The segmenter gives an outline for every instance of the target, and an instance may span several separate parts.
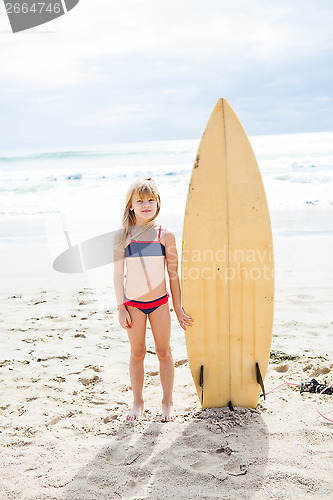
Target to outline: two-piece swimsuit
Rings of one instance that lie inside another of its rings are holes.
[[[161,226],[159,226],[158,241],[143,241],[133,240],[131,232],[129,234],[131,239],[129,244],[125,248],[124,258],[139,258],[151,256],[152,257],[160,256],[165,258],[165,247],[160,240],[161,230]],[[124,305],[134,307],[139,309],[143,312],[148,315],[160,306],[168,301],[169,293],[167,293],[163,296],[151,301],[141,301],[128,299],[125,295]],[[163,269],[164,267],[164,258],[163,263]]]

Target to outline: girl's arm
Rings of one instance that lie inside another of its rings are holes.
[[[114,287],[116,296],[117,304],[118,309],[125,309],[124,303],[124,250],[121,244],[117,246],[121,238],[121,232],[117,232],[115,236],[114,243],[115,243],[114,250]]]
[[[176,314],[181,327],[186,331],[186,326],[192,326],[189,322],[194,320],[185,313],[181,305],[181,291],[178,272],[178,256],[175,237],[173,233],[169,231],[164,231],[165,244],[166,264],[170,282],[170,289],[172,296],[174,310]]]
[[[126,329],[131,327],[131,318],[129,313],[124,303],[124,249],[122,245],[114,246],[114,286],[116,297],[117,303],[117,307],[119,311],[119,322],[122,327]],[[115,235],[115,245],[120,242],[121,234],[120,232]]]

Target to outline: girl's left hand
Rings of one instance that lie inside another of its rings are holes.
[[[175,311],[178,320],[181,327],[185,330],[186,330],[186,326],[192,326],[190,322],[192,322],[194,321],[191,317],[186,314],[182,307],[181,307],[176,310]]]

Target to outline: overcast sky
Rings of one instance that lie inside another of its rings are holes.
[[[0,90],[1,149],[80,147],[134,141],[199,138],[218,97],[226,97],[249,135],[333,131],[333,0],[232,0],[169,0],[165,2],[158,0],[80,0],[79,4],[67,14],[47,24],[22,33],[12,34],[3,1],[0,6],[0,35],[1,53]]]

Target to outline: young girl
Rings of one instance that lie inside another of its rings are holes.
[[[178,272],[178,260],[175,237],[173,233],[156,224],[156,218],[160,211],[161,201],[156,185],[152,178],[136,180],[129,188],[121,228],[116,235],[114,253],[114,284],[118,307],[120,325],[127,330],[131,348],[129,368],[134,400],[133,406],[126,418],[131,421],[139,419],[144,407],[143,392],[146,323],[148,316],[153,335],[160,368],[160,378],[163,391],[162,408],[162,421],[173,421],[175,417],[172,398],[174,375],[174,365],[170,345],[171,322],[165,276],[165,263],[168,271],[174,311],[182,328],[186,331],[186,326],[191,326],[192,318],[186,315],[181,305],[181,295]],[[126,282],[124,291],[124,265],[126,261]]]

